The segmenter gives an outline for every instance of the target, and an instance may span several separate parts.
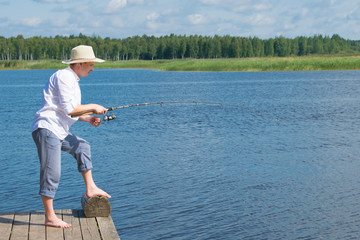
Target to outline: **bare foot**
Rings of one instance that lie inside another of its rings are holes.
[[[108,198],[112,198],[111,197],[109,194],[97,187],[93,187],[95,188],[87,189],[86,195],[90,198],[94,196],[103,196]]]
[[[45,221],[45,225],[47,226],[59,228],[69,228],[73,225],[67,223],[56,217],[56,219],[51,219],[53,220],[46,219]]]

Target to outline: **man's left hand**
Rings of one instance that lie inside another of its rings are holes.
[[[99,117],[95,116],[91,116],[90,120],[89,122],[92,126],[97,127],[101,124],[102,121]]]

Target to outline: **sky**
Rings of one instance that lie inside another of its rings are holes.
[[[337,34],[346,39],[360,40],[360,0],[177,0],[41,0],[0,0],[0,35],[7,38],[22,35],[26,38],[35,36],[48,37],[76,35],[81,33],[88,36],[97,36],[123,39],[128,37],[145,35],[158,37],[172,34],[182,35],[225,36],[255,37],[266,39],[281,36],[292,38],[299,36],[312,36],[320,34],[324,36],[330,36]]]

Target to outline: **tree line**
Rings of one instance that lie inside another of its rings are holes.
[[[331,36],[316,35],[309,37],[302,36],[294,38],[286,38],[282,36],[268,39],[262,39],[255,37],[217,36],[185,35],[172,35],[158,37],[145,35],[141,36],[135,36],[122,39],[108,38],[110,37],[102,38],[98,36],[87,36],[80,33],[78,36],[73,35],[67,36],[43,37],[37,36],[25,38],[21,35],[14,37],[5,38],[0,36],[0,60],[32,60],[51,59],[62,60],[70,58],[70,52],[73,47],[82,44],[92,46],[97,57],[113,61],[137,59],[145,60],[164,59],[203,58],[238,58],[261,57],[280,57],[335,54],[360,54],[360,41],[356,40],[347,40],[341,37],[337,33]]]

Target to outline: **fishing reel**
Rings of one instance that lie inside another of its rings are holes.
[[[108,121],[117,119],[116,118],[116,117],[113,113],[112,115],[104,115],[103,120],[104,121]]]
[[[103,118],[103,121],[108,121],[117,119],[116,118],[116,116],[114,114],[110,115],[105,114]],[[109,110],[107,111],[112,111],[116,108],[113,107],[111,107],[107,109]]]

